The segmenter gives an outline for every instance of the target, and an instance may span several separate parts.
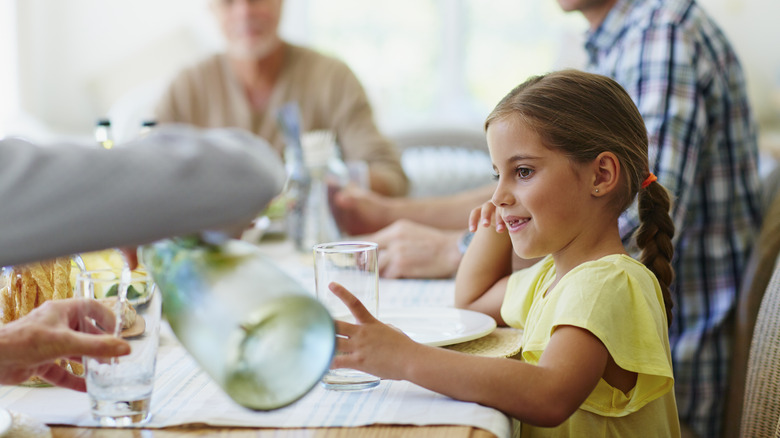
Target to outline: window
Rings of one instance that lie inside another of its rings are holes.
[[[17,91],[18,87],[16,53],[16,19],[15,0],[0,0],[0,96],[4,96],[0,100],[0,138],[6,135],[6,124],[11,117],[15,115],[18,109],[18,95]]]
[[[309,46],[346,61],[363,83],[373,103],[380,126],[388,132],[426,125],[467,125],[479,130],[487,113],[513,87],[532,74],[543,73],[561,65],[574,66],[577,61],[561,62],[559,56],[562,38],[570,45],[573,34],[578,36],[585,30],[585,20],[578,14],[565,14],[553,0],[520,3],[512,0],[377,0],[368,2],[359,0],[333,0],[326,2],[314,0],[287,0],[282,33],[292,41]]]

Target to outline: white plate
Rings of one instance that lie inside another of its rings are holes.
[[[496,327],[496,322],[492,317],[478,312],[453,308],[409,308],[407,309],[380,309],[379,314],[382,321],[398,328],[417,342],[432,346],[443,346],[473,340],[490,334]]]
[[[11,414],[4,408],[0,408],[0,437],[5,436],[8,431],[12,428],[13,423]]]

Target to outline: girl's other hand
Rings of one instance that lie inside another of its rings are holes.
[[[414,357],[409,355],[410,349],[423,346],[413,341],[399,330],[383,323],[376,319],[363,305],[356,297],[340,284],[334,282],[329,284],[329,288],[349,309],[357,323],[353,324],[342,321],[336,321],[337,342],[336,347],[339,354],[334,357],[330,368],[348,368],[360,370],[385,379],[403,379],[405,362],[405,358]]]
[[[501,217],[497,213],[497,208],[492,202],[488,201],[482,205],[473,209],[469,216],[469,230],[472,232],[476,232],[478,227],[480,224],[485,227],[489,227],[495,218],[495,230],[499,233],[506,230],[506,226]]]

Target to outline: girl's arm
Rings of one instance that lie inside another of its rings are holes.
[[[357,299],[339,285],[331,284],[331,290],[344,301],[356,318],[357,325],[337,321],[337,348],[340,354],[335,357],[331,367],[358,369],[386,379],[403,379],[456,399],[474,402],[495,408],[526,423],[547,427],[559,425],[575,412],[593,390],[605,370],[608,358],[606,347],[588,331],[570,326],[561,326],[556,329],[538,364],[534,365],[512,359],[478,357],[440,348],[426,346],[416,343],[403,334],[373,318]]]
[[[491,226],[484,226],[478,228],[461,261],[455,279],[455,307],[478,311],[492,316],[498,323],[503,325],[503,321],[500,316],[500,309],[506,289],[508,278],[512,271],[512,247],[508,232],[499,233]]]

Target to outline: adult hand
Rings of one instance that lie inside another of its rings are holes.
[[[337,342],[336,347],[338,354],[334,358],[331,365],[331,369],[346,368],[361,370],[385,379],[403,379],[401,374],[408,357],[415,355],[411,350],[423,346],[416,343],[399,330],[383,323],[374,318],[356,297],[338,283],[330,283],[329,288],[348,308],[355,318],[357,324],[352,324],[342,321],[336,321]]]
[[[361,237],[366,240],[378,243],[379,249],[378,263],[380,276],[388,278],[443,278],[452,277],[457,270],[462,256],[458,247],[458,242],[464,231],[443,230],[419,224],[405,219],[401,219],[376,233]]]
[[[85,379],[73,375],[55,363],[55,359],[67,359],[81,361],[81,356],[110,357],[125,355],[130,353],[129,343],[108,334],[79,332],[80,322],[85,318],[91,318],[108,332],[112,332],[115,322],[115,317],[109,309],[95,301],[83,299],[64,299],[48,301],[25,316],[0,328],[0,384],[18,384],[35,375],[52,384],[80,391],[86,391]]]
[[[393,219],[388,214],[388,210],[396,200],[355,186],[348,185],[337,192],[335,196],[335,208],[334,216],[341,230],[351,235],[356,235],[376,232],[390,224]]]
[[[481,206],[474,208],[469,215],[468,227],[471,232],[476,232],[479,224],[485,227],[490,226],[495,219],[495,230],[499,233],[506,230],[506,226],[500,215],[497,214],[497,207],[492,202],[488,201]]]

